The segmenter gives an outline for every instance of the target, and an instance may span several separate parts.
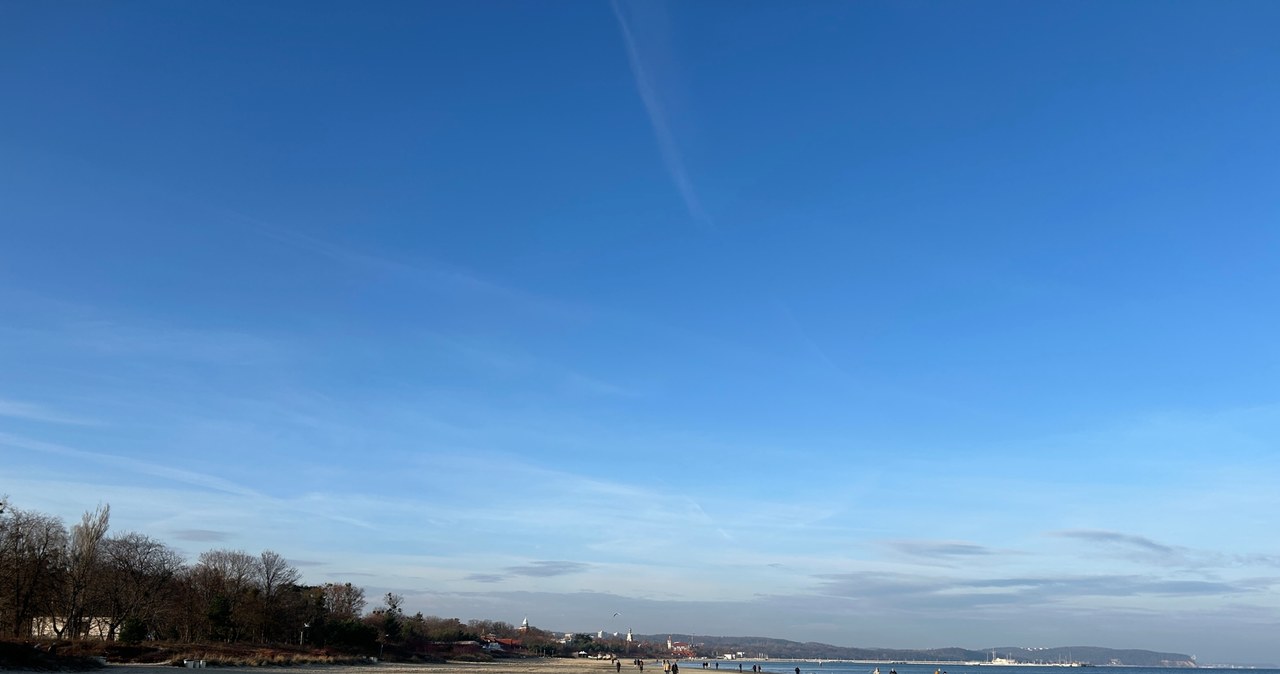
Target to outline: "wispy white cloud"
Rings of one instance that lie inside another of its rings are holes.
[[[41,405],[19,401],[11,399],[0,398],[0,417],[7,417],[30,421],[74,425],[97,425],[95,421],[69,414]]]
[[[479,573],[468,575],[465,580],[482,583],[500,583],[508,577],[504,574],[498,574]]]
[[[672,132],[663,103],[663,98],[641,54],[633,28],[624,11],[620,0],[611,0],[611,5],[622,35],[635,85],[646,111],[668,173],[683,200],[689,214],[696,222],[706,225],[712,224],[701,203],[687,170],[678,144]]]
[[[98,360],[96,367],[101,368],[112,361],[103,357],[135,356],[150,361],[256,365],[280,359],[291,352],[274,339],[259,333],[231,328],[193,328],[135,311],[110,312],[99,307],[27,293],[7,298],[10,302],[5,308],[21,313],[21,319],[0,328],[5,346],[18,352],[32,353],[57,352],[73,363]]]
[[[481,371],[505,377],[527,377],[547,380],[555,388],[563,392],[591,396],[620,397],[631,397],[638,393],[633,389],[578,370],[546,358],[534,356],[518,346],[491,344],[480,338],[463,338],[434,332],[427,335],[431,343],[444,349],[457,356],[456,361],[467,364]]]
[[[526,565],[507,567],[506,572],[510,574],[533,577],[546,577],[563,575],[582,572],[589,568],[589,564],[571,561],[544,561],[532,562]]]
[[[170,532],[170,535],[181,540],[200,542],[217,542],[229,540],[232,536],[229,532],[218,531],[205,529],[178,529]]]
[[[885,546],[898,553],[914,557],[932,560],[952,561],[958,558],[971,558],[998,555],[1000,551],[981,545],[969,542],[954,541],[891,540],[882,542]]]
[[[1118,532],[1097,530],[1067,530],[1053,533],[1053,535],[1085,541],[1104,546],[1118,548],[1131,551],[1136,550],[1141,552],[1146,557],[1153,557],[1159,559],[1182,558],[1184,551],[1177,548],[1159,543],[1146,537]]]
[[[353,272],[391,279],[448,296],[464,296],[473,300],[484,299],[552,316],[574,316],[582,311],[567,302],[542,295],[502,282],[463,266],[418,254],[411,262],[386,253],[371,251],[349,242],[338,242],[269,222],[237,211],[221,209],[227,216],[241,223],[261,235],[297,250],[328,259]]]
[[[947,610],[977,609],[986,606],[1013,604],[1024,606],[1074,601],[1086,596],[1123,597],[1166,596],[1221,598],[1227,595],[1245,595],[1260,589],[1256,578],[1227,581],[1211,579],[1187,579],[1154,575],[1126,575],[1106,574],[1079,576],[1075,575],[991,576],[978,578],[875,572],[824,575],[817,590],[818,594],[855,599],[884,610],[908,608]]]
[[[138,354],[154,358],[220,363],[253,364],[275,359],[287,353],[279,344],[260,335],[236,330],[203,330],[159,325],[127,324],[106,320],[82,322],[65,326],[67,337],[85,347],[105,352]]]
[[[370,530],[374,525],[360,519],[311,504],[302,499],[284,499],[273,497],[234,481],[207,473],[173,467],[156,461],[128,457],[102,452],[83,450],[59,444],[26,438],[8,433],[0,433],[0,447],[47,453],[111,467],[133,475],[142,475],[158,478],[165,485],[179,484],[219,493],[242,499],[250,509],[268,507],[293,511],[301,511],[310,515]]]
[[[29,439],[6,433],[0,433],[0,446],[57,454],[76,459],[109,465],[134,472],[225,493],[261,499],[261,494],[243,486],[211,475],[174,468],[154,462],[104,453],[81,450],[53,443]]]
[[[1163,544],[1144,536],[1104,530],[1065,530],[1050,533],[1051,536],[1066,538],[1091,544],[1093,550],[1098,550],[1115,557],[1160,566],[1187,569],[1199,569],[1245,567],[1280,567],[1280,556],[1262,553],[1232,553]]]

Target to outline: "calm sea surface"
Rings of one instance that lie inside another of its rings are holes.
[[[1120,667],[1093,666],[1081,668],[1030,666],[981,666],[958,664],[902,664],[823,661],[820,666],[817,661],[755,660],[745,659],[739,660],[707,660],[710,670],[702,670],[702,660],[680,662],[680,674],[698,674],[705,671],[736,674],[740,663],[745,674],[750,674],[753,665],[760,664],[767,674],[793,674],[796,667],[800,668],[801,674],[871,674],[878,667],[881,674],[889,674],[890,670],[896,670],[897,674],[933,674],[937,669],[948,674],[1190,674],[1195,670],[1188,668]],[[1280,674],[1280,669],[1248,669],[1253,674]],[[1227,672],[1223,669],[1210,669],[1216,672]],[[655,674],[662,674],[662,669],[656,669]],[[719,670],[714,668],[719,661]],[[1200,672],[1210,668],[1200,668]]]

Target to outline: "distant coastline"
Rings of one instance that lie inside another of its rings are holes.
[[[1195,668],[1199,666],[1193,655],[1138,649],[1119,649],[1090,646],[1070,646],[1039,648],[1007,647],[969,649],[957,647],[930,649],[897,649],[836,646],[817,642],[800,642],[776,638],[665,634],[661,635],[637,635],[638,641],[665,642],[668,638],[691,644],[700,657],[742,659],[841,662],[873,664],[897,663],[927,665],[1071,667],[1130,667]]]

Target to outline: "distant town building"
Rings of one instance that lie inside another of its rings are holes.
[[[61,638],[93,638],[107,640],[110,634],[110,619],[106,617],[84,617],[80,627],[81,634],[77,635],[71,634],[65,617],[57,616],[38,616],[31,621],[31,636],[42,638],[56,638],[61,632]]]
[[[672,654],[678,657],[686,657],[690,658],[697,656],[691,644],[683,642],[674,642],[670,636],[667,638],[667,650]]]

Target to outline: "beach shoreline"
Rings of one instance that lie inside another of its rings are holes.
[[[286,672],[290,674],[604,674],[617,671],[614,664],[607,660],[579,658],[522,658],[496,660],[492,662],[403,663],[383,662],[360,665],[312,665],[233,667],[204,668],[210,670],[281,674]],[[92,671],[107,674],[158,674],[165,671],[177,673],[186,669],[163,664],[109,664],[104,668]],[[13,669],[4,672],[33,672],[38,670]],[[635,671],[635,667],[623,662],[623,668]]]

